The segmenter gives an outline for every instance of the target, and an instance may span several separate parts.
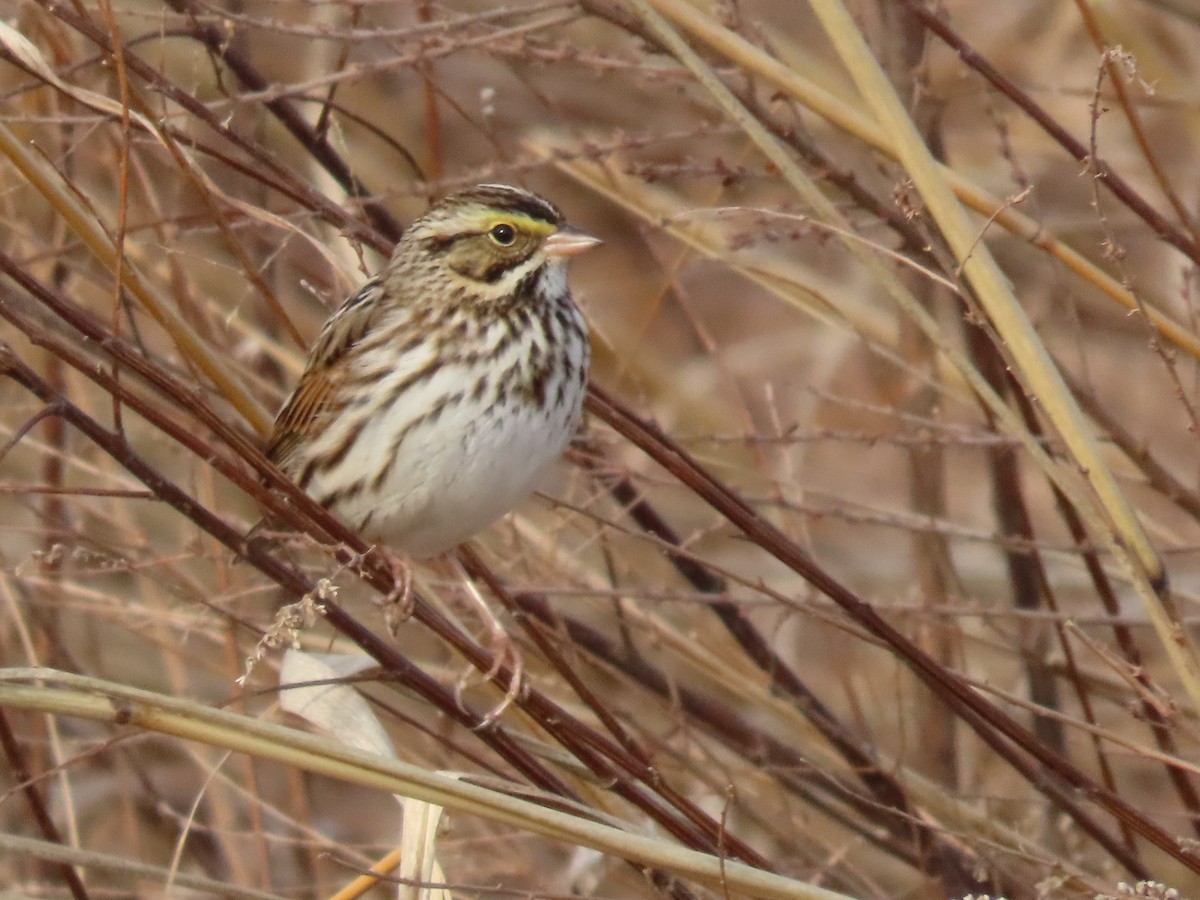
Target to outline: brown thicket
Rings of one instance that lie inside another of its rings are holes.
[[[332,896],[399,845],[400,807],[361,758],[323,767],[309,753],[356,737],[295,716],[278,685],[283,658],[362,658],[342,680],[367,704],[418,779],[453,771],[478,797],[450,799],[433,850],[456,896],[849,896],[1168,897],[1200,882],[1200,655],[1193,641],[1200,532],[1197,262],[1199,18],[1180,2],[853,2],[587,0],[534,2],[156,3],[26,1],[0,27],[0,216],[0,600],[3,604],[0,741],[6,762],[0,881],[31,896],[154,896]],[[573,267],[574,288],[593,326],[596,362],[587,428],[543,493],[446,562],[418,568],[412,617],[399,621],[390,566],[270,470],[259,442],[322,320],[373,270],[428,198],[479,181],[517,182],[549,196],[607,245]],[[494,609],[519,654],[501,658],[470,591]],[[265,507],[286,527],[276,542],[245,541]],[[505,818],[485,798],[499,794],[546,821]],[[392,896],[397,871],[387,864],[373,896]],[[641,841],[622,850],[604,840],[624,831]]]

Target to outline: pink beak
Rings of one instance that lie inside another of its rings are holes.
[[[578,255],[602,243],[601,240],[569,226],[564,227],[547,237],[543,244],[543,251],[547,257],[570,257]]]

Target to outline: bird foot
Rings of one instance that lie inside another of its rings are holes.
[[[524,686],[524,660],[513,641],[466,573],[459,568],[465,592],[486,624],[489,634],[487,645],[493,661],[483,677],[485,682],[491,682],[507,668],[507,687],[501,702],[484,717],[474,730],[486,729],[497,721],[519,696]],[[455,689],[456,700],[461,708],[466,708],[462,701],[462,693],[471,677],[472,670],[468,669],[460,679]]]
[[[394,582],[393,588],[382,600],[385,627],[393,637],[397,636],[400,626],[412,616],[415,605],[415,595],[413,589],[413,577],[411,564],[389,553],[382,553],[383,557],[389,566]]]
[[[477,731],[486,729],[499,720],[520,695],[524,687],[524,664],[523,657],[507,633],[495,618],[491,617],[490,622],[488,647],[493,658],[492,664],[484,676],[485,683],[494,681],[508,663],[508,684],[504,695],[499,704],[486,714],[473,730]],[[472,670],[468,669],[456,687],[456,699],[462,707],[461,693],[469,680]]]

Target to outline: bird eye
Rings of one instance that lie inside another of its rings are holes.
[[[495,243],[501,246],[510,246],[515,240],[516,236],[516,232],[513,226],[507,223],[502,223],[494,226],[489,232],[490,236]]]

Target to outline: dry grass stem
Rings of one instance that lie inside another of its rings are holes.
[[[0,26],[0,606],[0,748],[9,774],[0,815],[0,884],[27,896],[430,897],[496,896],[894,898],[1180,900],[1200,878],[1200,668],[1194,643],[1200,593],[1200,250],[1194,153],[1200,25],[1186,4],[884,0],[577,0],[242,3],[23,0]],[[322,322],[384,259],[406,223],[449,190],[480,182],[513,182],[548,196],[605,245],[572,266],[572,285],[593,330],[588,426],[535,497],[440,564],[416,565],[410,604],[397,607],[396,567],[280,475],[261,443]]]

